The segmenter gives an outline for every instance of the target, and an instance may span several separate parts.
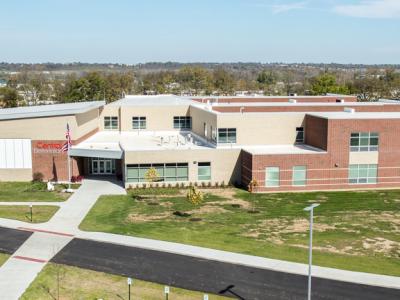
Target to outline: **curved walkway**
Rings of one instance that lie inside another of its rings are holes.
[[[307,275],[307,265],[302,264],[241,254],[193,246],[169,242],[98,232],[86,232],[79,230],[78,226],[95,203],[98,197],[103,194],[125,194],[126,192],[119,184],[108,179],[86,179],[82,185],[60,208],[50,221],[42,224],[33,224],[12,220],[0,219],[0,226],[26,230],[34,232],[30,237],[0,269],[0,291],[6,291],[2,299],[16,299],[22,294],[45,264],[51,259],[66,245],[75,237],[90,240],[127,246],[154,250],[211,260],[288,273],[303,275]],[[364,273],[314,266],[313,271],[313,276],[322,278],[368,285],[400,289],[400,277]]]

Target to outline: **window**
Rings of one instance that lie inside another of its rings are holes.
[[[295,186],[305,186],[306,184],[306,166],[294,166],[293,169],[292,185]]]
[[[265,186],[268,187],[279,187],[280,173],[279,167],[267,167],[266,170],[266,175]]]
[[[219,128],[218,131],[218,143],[236,143],[236,128]]]
[[[198,165],[198,180],[202,181],[203,180],[211,180],[211,166],[210,162],[199,162]]]
[[[296,143],[304,143],[304,127],[296,127]]]
[[[353,165],[349,165],[349,183],[354,184],[356,184],[377,183],[377,165],[375,164],[357,164]]]
[[[127,165],[126,180],[128,182],[146,182],[145,175],[150,168],[155,168],[159,177],[155,180],[158,182],[173,181],[188,181],[188,163],[169,163],[167,164],[131,164]]]
[[[146,129],[146,117],[142,116],[138,116],[140,117],[132,117],[132,128],[135,129]]]
[[[207,138],[207,124],[205,123],[203,123],[204,137]]]
[[[174,116],[173,119],[173,125],[175,129],[191,129],[192,127],[192,118],[189,116]]]
[[[104,119],[104,129],[109,129],[114,130],[118,129],[118,117],[114,116],[105,116]]]
[[[376,151],[378,151],[379,138],[379,134],[375,132],[359,132],[355,133],[351,133],[350,142],[350,151],[355,152]]]
[[[210,126],[211,137],[212,141],[216,142],[217,137],[216,136],[216,129],[212,127],[214,126]]]

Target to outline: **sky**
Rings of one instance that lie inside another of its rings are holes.
[[[400,64],[400,0],[205,0],[6,0],[0,0],[0,61],[25,63],[56,62],[120,63],[131,64],[159,61],[198,62],[242,62],[327,63]]]

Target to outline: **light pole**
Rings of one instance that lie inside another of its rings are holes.
[[[310,300],[311,300],[311,280],[312,274],[311,276],[312,262],[312,249],[313,229],[313,214],[314,208],[318,207],[320,205],[317,203],[315,203],[303,209],[306,211],[309,211],[310,213],[310,224],[309,243],[309,261],[308,280],[308,295],[307,299]]]
[[[128,288],[128,299],[130,300],[131,298],[131,286],[133,281],[132,278],[128,278],[127,280]]]

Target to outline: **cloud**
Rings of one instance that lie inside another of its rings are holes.
[[[294,10],[303,9],[307,3],[308,2],[295,2],[293,3],[288,3],[271,5],[272,12],[275,14],[283,13],[286,12]]]
[[[400,18],[400,0],[363,0],[356,4],[338,5],[334,7],[334,11],[339,14],[347,16],[365,18]]]

